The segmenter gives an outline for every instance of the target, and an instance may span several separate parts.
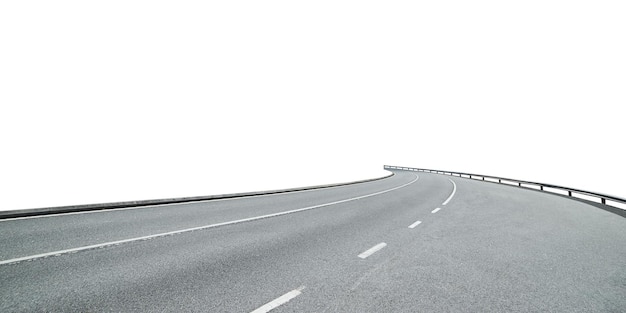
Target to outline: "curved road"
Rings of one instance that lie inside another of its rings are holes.
[[[60,215],[0,220],[0,312],[476,312],[530,311],[579,312],[623,312],[626,308],[626,219],[588,204],[547,193],[450,176],[394,170],[395,176],[381,180],[345,186],[283,194]]]

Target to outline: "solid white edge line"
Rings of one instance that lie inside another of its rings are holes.
[[[441,211],[441,208],[437,208],[433,210],[432,209],[431,213],[435,213],[439,211],[440,209]]]
[[[416,221],[416,222],[412,224],[407,228],[411,228],[411,229],[416,227],[418,225],[422,223],[421,221]]]
[[[296,297],[300,295],[302,290],[306,287],[302,286],[285,294],[258,308],[251,312],[252,313],[266,313],[286,303]]]
[[[447,205],[453,197],[455,194],[457,188],[455,182],[453,180],[449,179],[449,180],[453,185],[453,190],[449,197],[444,201],[442,205]]]
[[[275,193],[255,195],[244,196],[227,198],[202,200],[185,202],[175,203],[156,204],[141,206],[127,207],[97,210],[72,212],[30,216],[0,219],[0,222],[30,219],[64,216],[70,215],[89,214],[109,212],[152,208],[165,206],[169,206],[210,202],[216,202],[229,201],[257,197],[263,197],[274,196],[284,194],[292,194],[316,191],[324,189],[336,188],[350,186],[348,185],[342,185],[338,186],[335,186],[313,189],[290,191]]]
[[[361,199],[378,195],[393,191],[404,187],[414,183],[420,178],[416,174],[416,178],[410,182],[393,188],[365,195],[342,200],[291,210],[242,219],[224,222],[202,226],[167,232],[151,235],[97,244],[62,250],[34,255],[5,260],[0,261],[0,265],[7,264],[59,255],[98,248],[117,245],[130,242],[153,239],[159,237],[167,236],[194,231],[247,222],[268,218],[295,213],[333,205]]]
[[[382,242],[369,249],[362,253],[358,255],[359,258],[364,259],[368,257],[378,251],[385,247],[387,244],[383,242]]]

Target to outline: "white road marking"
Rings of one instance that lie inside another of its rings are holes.
[[[370,197],[393,191],[407,186],[417,181],[420,177],[416,175],[415,179],[405,184],[389,189],[365,195],[342,200],[311,206],[303,208],[285,211],[242,219],[201,226],[179,230],[127,239],[102,243],[74,248],[50,252],[0,261],[0,265],[14,263],[24,261],[77,252],[87,250],[117,245],[137,241],[146,240],[173,235],[189,232],[207,229],[247,222],[290,214],[338,204]]]
[[[441,211],[441,208],[437,208],[435,209],[430,213],[435,213],[439,211],[440,209]]]
[[[421,221],[416,221],[416,222],[410,225],[409,228],[411,228],[411,229],[416,227],[417,225],[421,224]]]
[[[292,194],[316,191],[324,189],[343,187],[350,186],[348,185],[342,185],[338,186],[335,186],[313,189],[290,191],[281,192],[265,194],[234,197],[228,198],[200,200],[194,201],[174,203],[156,204],[138,206],[96,210],[59,213],[40,215],[0,219],[0,222],[20,220],[52,217],[72,215],[100,213],[116,211],[120,211],[152,208],[157,207],[179,205],[200,203],[209,202],[218,202],[227,201],[257,197],[265,197],[286,194]]]
[[[291,291],[260,307],[251,312],[252,313],[266,313],[286,303],[296,297],[300,295],[302,290],[306,287],[302,286],[292,291]]]
[[[359,258],[364,259],[368,257],[378,251],[385,247],[387,244],[383,242],[378,244],[364,252],[358,255]]]
[[[453,180],[449,179],[449,180],[453,185],[453,190],[451,194],[443,203],[443,205],[447,205],[451,199],[452,199],[455,194],[457,188],[455,182]]]

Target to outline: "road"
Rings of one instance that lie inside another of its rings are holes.
[[[352,185],[274,195],[29,218],[0,220],[0,312],[268,312],[460,312],[546,311],[561,312],[626,312],[626,219],[586,203],[542,192],[444,175],[394,170],[395,175],[385,179]]]

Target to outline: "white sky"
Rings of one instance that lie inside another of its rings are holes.
[[[0,6],[0,210],[251,191],[339,182],[384,176],[383,164],[465,171],[559,184],[624,196],[624,106],[626,102],[626,2],[622,1],[236,1],[1,1]]]

